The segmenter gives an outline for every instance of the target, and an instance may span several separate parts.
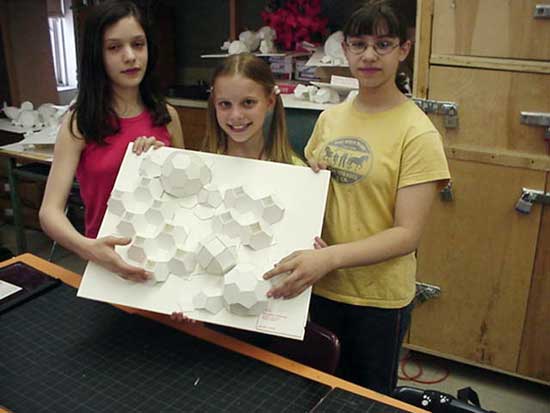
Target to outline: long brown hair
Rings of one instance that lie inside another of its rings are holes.
[[[72,106],[73,112],[71,116],[71,132],[76,136],[75,125],[87,144],[93,142],[103,145],[107,136],[117,133],[120,129],[118,118],[112,106],[112,96],[111,83],[106,73],[103,56],[103,36],[106,30],[122,19],[129,16],[134,17],[143,28],[147,38],[148,60],[145,74],[140,84],[140,93],[143,103],[152,116],[154,126],[165,125],[171,121],[163,96],[160,92],[154,73],[157,56],[157,50],[156,45],[152,38],[151,24],[144,17],[141,11],[133,2],[124,0],[109,0],[93,7],[85,22],[80,58],[79,73],[79,90],[75,104]]]
[[[212,87],[220,76],[234,76],[239,75],[255,82],[262,86],[267,97],[274,93],[276,84],[269,66],[264,60],[249,53],[242,53],[227,57],[220,66],[216,68],[211,80]],[[265,139],[263,152],[269,160],[277,162],[290,163],[292,150],[288,141],[284,109],[281,97],[277,93],[268,137]],[[227,151],[228,138],[226,134],[217,122],[213,90],[208,100],[206,135],[203,144],[203,150],[214,153],[223,153]]]

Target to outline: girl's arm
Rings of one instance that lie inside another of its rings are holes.
[[[85,145],[84,140],[75,138],[69,129],[70,115],[68,113],[63,122],[56,143],[54,151],[54,158],[48,179],[39,215],[42,228],[50,237],[64,247],[76,253],[85,260],[93,261],[128,279],[141,280],[147,279],[149,275],[145,270],[126,264],[114,250],[114,246],[128,244],[131,240],[124,238],[107,237],[96,239],[86,238],[77,231],[67,218],[64,212],[68,196],[72,186],[81,153]]]
[[[393,227],[362,240],[310,250],[297,251],[284,258],[276,264],[274,269],[265,274],[263,278],[268,279],[282,273],[289,272],[289,276],[279,286],[272,288],[267,295],[276,298],[291,298],[299,294],[328,273],[337,269],[351,267],[371,265],[410,253],[417,248],[435,195],[437,186],[436,181],[404,187],[398,190],[395,209],[395,217]]]
[[[178,113],[176,109],[170,105],[167,106],[168,111],[172,119],[170,123],[166,126],[171,136],[171,146],[175,148],[184,148],[184,140],[180,121]]]

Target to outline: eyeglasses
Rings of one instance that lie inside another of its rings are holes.
[[[367,50],[369,46],[372,46],[375,52],[380,56],[387,55],[400,45],[398,41],[382,40],[378,40],[371,44],[365,41],[361,40],[352,40],[350,41],[345,41],[346,46],[351,53],[358,55],[363,53]]]

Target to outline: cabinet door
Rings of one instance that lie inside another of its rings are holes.
[[[201,149],[206,130],[206,109],[175,106],[176,109],[180,118],[184,139],[186,149],[199,150]]]
[[[550,383],[550,354],[548,350],[550,346],[550,205],[546,205],[543,209],[541,228],[531,286],[526,317],[519,363],[518,373]],[[550,193],[550,182],[545,190]]]
[[[531,214],[523,215],[515,211],[514,207],[522,187],[543,188],[545,180],[545,172],[465,161],[449,160],[455,197],[453,202],[436,202],[418,252],[417,280],[440,286],[442,291],[440,296],[420,304],[414,311],[409,343],[424,350],[515,372],[517,365],[540,221],[540,206],[535,205]]]
[[[431,116],[432,120],[444,137],[445,145],[452,148],[465,148],[475,150],[490,150],[496,152],[512,152],[519,156],[545,156],[547,149],[543,127],[528,126],[520,124],[520,111],[537,112],[550,112],[550,100],[548,96],[550,89],[550,75],[438,66],[431,66],[430,72],[429,91],[430,99],[454,101],[459,104],[459,126],[455,129],[444,129],[442,116]]]
[[[432,54],[441,54],[492,57],[516,59],[550,60],[550,19],[534,19],[535,5],[543,3],[549,4],[549,1],[533,0],[438,0],[434,1],[433,38]]]

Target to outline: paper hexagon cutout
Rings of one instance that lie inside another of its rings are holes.
[[[191,195],[179,200],[179,205],[184,208],[189,209],[191,209],[195,207],[198,203],[198,201],[197,196],[193,195]]]
[[[172,235],[174,239],[175,243],[178,248],[182,248],[184,245],[189,233],[183,224],[169,223],[170,224],[165,224],[162,230],[163,233]]]
[[[146,177],[153,178],[160,177],[162,172],[161,171],[161,165],[154,161],[152,157],[146,154],[143,159],[140,165],[139,170],[139,174]]]
[[[156,237],[152,238],[145,238],[144,243],[144,249],[147,256],[149,260],[161,262],[167,262],[172,259],[176,251],[176,246],[175,241],[172,235],[164,233],[159,233]]]
[[[193,304],[196,309],[203,309],[213,314],[219,313],[224,307],[223,296],[222,292],[214,289],[206,289],[199,292],[194,296],[192,300]]]
[[[137,236],[132,243],[127,251],[127,255],[129,259],[137,263],[142,264],[146,261],[146,256],[143,245],[144,245],[144,238]]]
[[[259,215],[262,218],[269,224],[274,224],[278,222],[283,218],[285,209],[280,202],[274,196],[270,195],[260,199],[256,201],[258,209]]]
[[[114,214],[120,217],[122,217],[124,214],[126,210],[122,201],[123,192],[117,189],[113,190],[110,197],[108,201],[108,210]]]
[[[260,222],[256,222],[243,228],[243,235],[242,239],[244,245],[249,245],[252,249],[257,250],[263,249],[269,247],[272,243],[273,238],[273,234],[271,230],[266,226]]]
[[[153,283],[162,282],[166,281],[170,272],[167,263],[163,262],[159,262],[150,260],[147,260],[144,265],[144,269],[150,272],[151,276],[148,281]]]
[[[213,234],[199,242],[199,247],[197,255],[197,260],[199,264],[207,273],[220,275],[224,274],[230,270],[236,265],[237,255],[236,246],[228,238],[221,235]]]
[[[271,287],[271,283],[258,277],[254,269],[244,269],[244,266],[238,266],[224,276],[224,285],[223,296],[227,310],[235,314],[242,316],[253,316],[258,315],[267,309],[268,303],[267,293]]]
[[[140,182],[139,181],[138,187],[147,188],[155,200],[160,200],[162,196],[163,192],[162,184],[161,183],[159,179],[156,179],[147,177],[143,177]]]
[[[163,223],[162,217],[159,212],[153,209],[150,209],[143,214],[135,214],[130,212],[126,212],[116,227],[117,231],[122,235],[128,237],[132,237],[135,235],[142,237],[149,238],[156,236],[162,227]]]
[[[212,208],[217,208],[223,201],[221,191],[215,186],[210,184],[202,188],[198,195],[198,203]]]
[[[162,173],[160,178],[165,191],[174,196],[183,197],[199,193],[200,190],[211,181],[211,172],[207,165],[203,162],[201,158],[196,155],[180,152],[174,152],[167,157],[161,169]]]
[[[242,232],[242,228],[240,224],[236,219],[234,215],[231,211],[226,211],[222,213],[215,216],[212,221],[212,227],[214,232],[223,234],[231,238],[235,238],[240,237]]]
[[[135,214],[126,211],[121,219],[116,228],[118,233],[123,236],[132,238],[136,234],[136,230],[134,222],[135,218]]]
[[[171,273],[178,276],[183,277],[191,274],[195,270],[197,263],[196,259],[196,255],[192,252],[181,249],[178,249],[174,255],[174,256],[168,263],[168,267]]]
[[[150,224],[159,225],[159,226],[168,221],[170,221],[174,218],[175,212],[175,205],[170,202],[164,202],[159,200],[155,200],[152,205],[145,213],[147,219]]]
[[[121,199],[123,204],[126,211],[138,214],[143,213],[153,205],[155,198],[153,194],[150,189],[146,187],[138,186],[134,191],[130,192],[123,192]]]
[[[214,215],[214,211],[216,211],[212,208],[201,205],[198,205],[194,210],[193,212],[196,217],[202,220],[206,220],[211,219]]]
[[[254,202],[243,186],[233,188],[227,189],[224,194],[224,205],[228,208],[232,208],[236,209],[239,213],[245,213],[253,210]]]

